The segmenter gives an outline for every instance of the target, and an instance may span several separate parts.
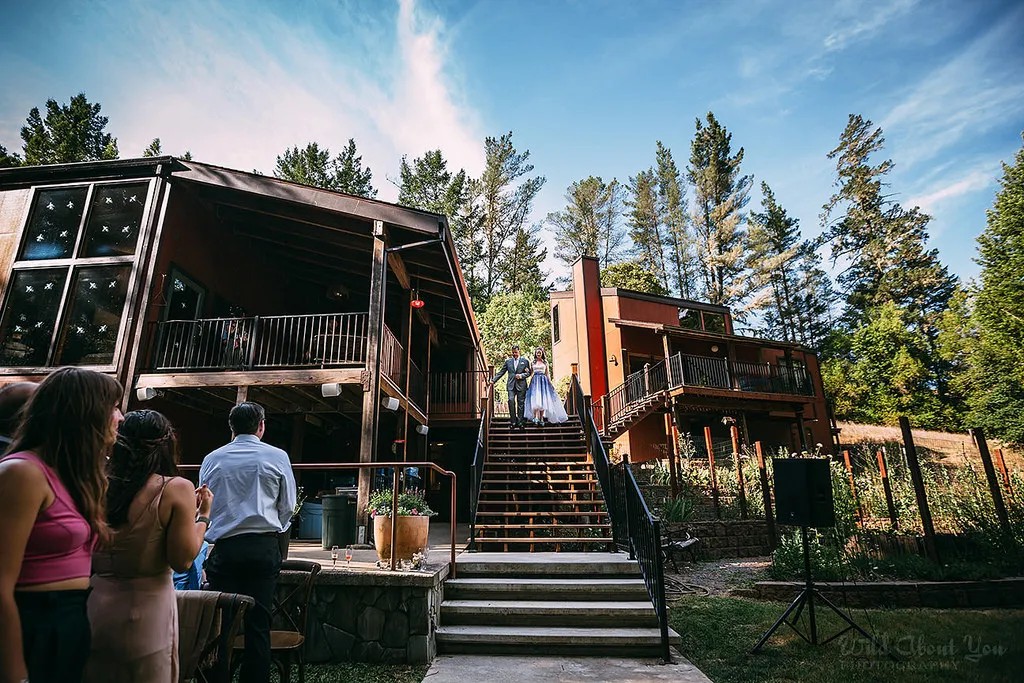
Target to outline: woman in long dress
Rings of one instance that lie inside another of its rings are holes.
[[[174,431],[168,419],[154,410],[129,412],[121,426],[108,467],[110,481],[107,498],[107,516],[113,538],[94,552],[88,612],[92,629],[92,648],[84,679],[90,683],[175,683],[178,679],[178,618],[171,569],[187,570],[199,550],[208,524],[212,494],[206,486],[196,491],[191,482],[177,475],[177,443]]]
[[[567,421],[568,417],[563,404],[547,374],[548,369],[544,348],[539,347],[535,350],[532,368],[532,378],[527,392],[525,404],[526,410],[533,414],[533,420],[536,425],[541,426],[545,420],[550,423],[563,423]]]

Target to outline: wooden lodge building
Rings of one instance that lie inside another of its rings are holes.
[[[698,452],[706,454],[705,426],[711,428],[715,451],[732,452],[730,426],[736,424],[745,443],[761,440],[766,449],[813,450],[816,443],[833,444],[833,430],[816,354],[802,345],[735,335],[731,313],[727,307],[600,286],[597,260],[585,256],[573,266],[571,290],[550,294],[553,372],[556,378],[569,374],[571,365],[578,362],[581,387],[593,400],[595,418],[605,435],[635,462],[666,456],[666,433],[689,434]]]
[[[478,332],[445,216],[173,157],[152,158],[0,169],[0,383],[40,379],[51,369],[68,364],[113,374],[126,388],[122,409],[152,408],[168,414],[179,432],[183,464],[198,464],[206,453],[230,439],[226,414],[239,399],[262,403],[268,411],[267,441],[285,449],[297,464],[429,459],[460,473],[468,470],[479,416],[484,362]],[[309,492],[355,484],[355,473],[301,471],[301,482]],[[447,480],[424,475],[424,485],[442,516],[448,510]],[[359,470],[360,503],[365,502],[371,482],[368,470]]]

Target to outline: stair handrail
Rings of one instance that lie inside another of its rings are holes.
[[[475,543],[476,519],[484,470],[487,458],[487,451],[491,421],[494,412],[493,387],[489,380],[493,373],[493,368],[489,368],[488,380],[485,385],[482,400],[483,404],[482,408],[473,460],[471,464],[470,489],[470,540],[469,544],[471,551],[476,549]]]
[[[594,420],[592,406],[585,399],[576,374],[571,377],[570,392],[585,434],[587,450],[592,460],[611,520],[613,541],[616,546],[628,549],[630,558],[637,560],[649,596],[652,602],[659,624],[663,658],[666,663],[671,661],[668,622],[659,520],[652,515],[626,460],[614,466],[610,462]]]

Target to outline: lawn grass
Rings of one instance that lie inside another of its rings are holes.
[[[898,663],[872,651],[867,640],[847,634],[826,645],[812,648],[784,624],[757,655],[748,654],[753,645],[784,611],[787,605],[726,597],[687,597],[675,603],[670,612],[670,624],[682,637],[681,653],[717,683],[812,681],[816,683],[849,683],[889,681],[935,683],[946,681],[1021,681],[1024,668],[1024,610],[849,610],[853,619],[899,654]],[[842,622],[818,608],[819,633],[824,638],[839,630]],[[807,627],[805,615],[799,625]]]
[[[425,664],[415,665],[390,664],[346,663],[338,664],[308,664],[306,670],[305,683],[421,683],[430,665]],[[273,670],[271,679],[273,683],[278,681],[277,673]],[[292,671],[292,680],[297,680],[297,671]]]

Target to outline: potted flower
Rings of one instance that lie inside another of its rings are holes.
[[[428,529],[429,517],[435,514],[427,504],[422,491],[418,489],[408,489],[399,494],[397,508],[397,522],[395,526],[395,536],[396,556],[398,560],[412,560],[414,554],[422,552],[428,541]],[[366,510],[373,519],[374,544],[380,560],[389,560],[391,555],[392,511],[392,489],[379,489],[371,493]]]

